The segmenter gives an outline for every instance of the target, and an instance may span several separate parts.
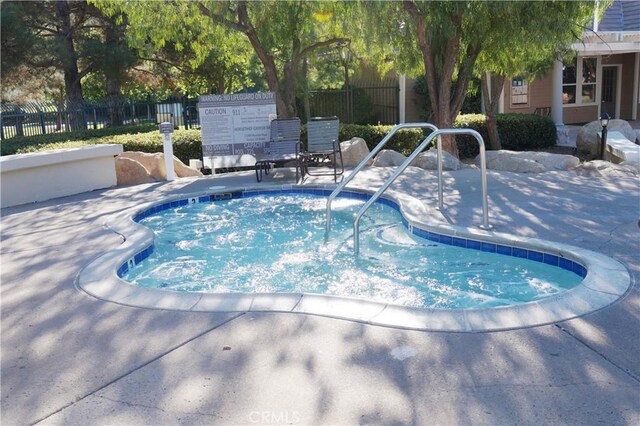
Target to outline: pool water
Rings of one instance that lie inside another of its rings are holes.
[[[583,278],[567,270],[530,260],[435,243],[412,235],[403,225],[399,211],[376,202],[361,221],[360,257],[355,258],[352,249],[352,218],[364,201],[340,197],[334,201],[332,232],[329,242],[324,241],[326,197],[301,194],[263,195],[187,205],[166,210],[140,220],[141,224],[150,228],[156,234],[153,254],[125,273],[123,278],[135,285],[179,291],[224,293],[233,292],[266,292],[319,293],[359,298],[414,307],[455,308],[484,308],[525,303],[558,294],[579,284]]]

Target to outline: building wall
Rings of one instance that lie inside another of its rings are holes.
[[[537,108],[550,107],[552,102],[551,79],[551,71],[542,78],[529,83],[529,104],[525,106],[514,106],[511,91],[511,79],[505,80],[504,91],[505,96],[504,113],[534,113]],[[608,56],[602,58],[602,65],[622,65],[621,74],[617,77],[621,79],[620,106],[620,119],[632,120],[633,91],[634,81],[635,53]],[[568,124],[579,124],[597,120],[599,116],[598,104],[588,106],[563,106],[563,123]],[[601,91],[601,81],[597,89]]]
[[[621,74],[617,77],[621,79],[620,106],[620,119],[630,120],[632,117],[633,86],[635,59],[635,54],[631,54],[614,55],[607,57],[603,57],[602,62],[603,65],[622,65]]]
[[[512,96],[511,79],[509,78],[505,80],[504,89],[504,113],[516,113],[533,114],[537,108],[550,108],[552,99],[551,84],[551,74],[550,72],[542,78],[528,83],[528,105],[514,105],[514,96]]]
[[[580,124],[587,123],[593,121],[598,120],[598,105],[592,105],[590,106],[572,107],[568,107],[564,108],[563,113],[563,124]]]

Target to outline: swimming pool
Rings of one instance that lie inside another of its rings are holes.
[[[432,243],[448,246],[464,246],[467,253],[487,251],[503,259],[508,257],[525,258],[539,264],[550,263],[583,281],[570,289],[525,303],[503,306],[481,304],[474,308],[449,307],[444,309],[437,304],[404,306],[367,296],[358,298],[338,294],[314,294],[295,289],[291,292],[275,293],[268,288],[266,293],[248,292],[203,292],[173,291],[130,284],[122,278],[154,257],[157,242],[154,233],[148,228],[137,223],[161,212],[176,211],[194,204],[209,208],[222,199],[251,198],[295,193],[328,196],[333,185],[315,187],[284,185],[260,186],[256,187],[234,188],[213,188],[207,193],[193,193],[142,205],[111,217],[108,223],[110,229],[122,235],[125,240],[122,245],[102,255],[83,270],[78,279],[78,286],[93,297],[125,305],[146,308],[214,312],[283,312],[320,315],[379,325],[410,329],[469,332],[511,329],[546,324],[579,316],[604,307],[618,299],[630,286],[630,275],[622,264],[604,255],[564,244],[444,224],[431,218],[434,213],[410,195],[391,192],[383,203],[399,211],[402,224],[392,224],[370,229],[369,237],[378,244],[391,244],[397,247],[421,245],[418,249],[435,250]],[[369,197],[368,193],[350,192],[349,196],[363,201]],[[349,244],[338,238],[331,243],[340,253],[340,244]],[[411,235],[400,236],[399,230],[406,228]]]
[[[531,302],[558,294],[578,285],[587,273],[581,264],[558,256],[527,250],[513,252],[513,248],[457,238],[446,243],[441,236],[436,242],[415,227],[410,234],[395,203],[385,200],[375,204],[364,218],[361,236],[363,240],[361,253],[357,257],[352,254],[352,224],[354,215],[364,202],[362,194],[347,193],[336,201],[332,239],[324,241],[326,196],[297,190],[286,193],[256,194],[231,193],[188,204],[142,212],[136,216],[137,222],[155,231],[153,253],[121,273],[122,278],[135,285],[178,291],[221,293],[237,292],[258,293],[311,293],[360,298],[411,307],[459,309],[496,307]]]

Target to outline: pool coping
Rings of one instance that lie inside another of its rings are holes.
[[[154,233],[132,219],[139,213],[166,202],[188,199],[198,199],[211,195],[247,191],[271,192],[297,190],[333,190],[336,185],[258,185],[226,187],[214,186],[207,191],[181,194],[142,204],[112,216],[106,224],[108,228],[124,237],[125,241],[118,247],[100,256],[82,270],[78,278],[78,286],[88,294],[102,300],[133,307],[200,312],[284,312],[316,315],[360,322],[373,325],[415,330],[458,332],[482,332],[514,329],[545,325],[585,315],[609,305],[624,295],[631,284],[631,277],[625,266],[616,260],[596,252],[561,243],[526,237],[521,237],[475,228],[445,224],[434,219],[425,206],[417,199],[406,194],[389,190],[384,197],[396,203],[411,232],[415,228],[447,237],[469,239],[551,254],[584,265],[588,274],[578,286],[560,294],[537,301],[505,307],[464,309],[411,308],[393,304],[339,296],[302,293],[187,293],[139,287],[122,280],[118,275],[119,268],[153,245]],[[349,187],[347,191],[371,195],[374,191]]]

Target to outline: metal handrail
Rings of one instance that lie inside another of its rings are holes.
[[[483,199],[483,227],[489,229],[486,172],[486,167],[485,148],[483,138],[477,131],[470,129],[441,129],[435,131],[428,136],[396,170],[378,190],[372,197],[370,197],[356,215],[353,226],[354,234],[354,254],[359,255],[359,222],[361,217],[370,207],[408,166],[431,142],[434,138],[441,135],[464,134],[470,135],[475,137],[480,147],[481,165],[481,172]],[[438,137],[437,144],[438,180],[438,190],[439,206],[442,210],[443,205],[442,186],[442,146],[440,138]]]
[[[326,221],[325,240],[328,240],[331,228],[331,206],[332,202],[343,189],[355,176],[386,144],[397,131],[404,128],[429,128],[435,131],[439,129],[436,126],[430,123],[405,123],[394,126],[389,132],[374,148],[353,170],[349,175],[344,177],[342,181],[329,196],[326,205]]]

